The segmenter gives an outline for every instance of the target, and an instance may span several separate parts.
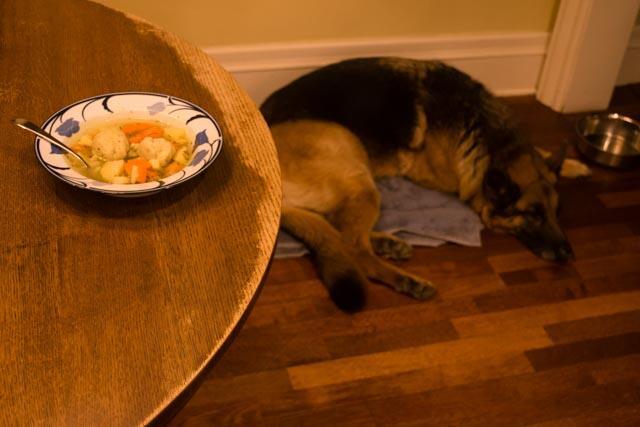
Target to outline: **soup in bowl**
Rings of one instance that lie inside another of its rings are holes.
[[[45,122],[43,128],[63,142],[84,159],[90,166],[86,167],[73,157],[40,138],[36,138],[36,155],[44,167],[56,177],[71,185],[115,196],[138,197],[156,193],[184,182],[205,170],[219,154],[222,142],[221,131],[214,119],[203,109],[187,101],[161,94],[127,92],[102,95],[77,102],[56,113]]]
[[[89,164],[88,168],[72,156],[67,155],[67,161],[80,174],[99,181],[116,184],[141,184],[166,178],[182,170],[192,159],[194,139],[186,127],[171,126],[161,120],[124,119],[120,120],[99,121],[70,139],[70,148]]]

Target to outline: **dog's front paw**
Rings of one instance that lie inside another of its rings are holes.
[[[371,242],[374,252],[378,255],[388,259],[399,260],[408,260],[412,255],[413,249],[410,244],[407,243],[401,239],[390,234],[375,232],[371,234]]]
[[[436,293],[436,287],[430,282],[425,280],[421,280],[408,276],[402,276],[398,284],[395,288],[398,292],[408,294],[417,299],[422,300],[428,299]]]

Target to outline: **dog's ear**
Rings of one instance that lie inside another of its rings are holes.
[[[568,146],[568,142],[565,140],[557,150],[545,159],[546,164],[551,171],[557,175],[559,175],[563,163],[565,159]]]
[[[499,169],[491,166],[486,172],[483,185],[485,196],[491,203],[497,212],[503,211],[516,202],[520,198],[521,194],[519,187],[509,177],[509,176]]]

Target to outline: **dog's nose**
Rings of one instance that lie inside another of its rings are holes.
[[[571,247],[568,242],[564,241],[551,250],[544,251],[542,254],[542,258],[547,260],[552,261],[559,263],[565,263],[575,258],[574,253]]]

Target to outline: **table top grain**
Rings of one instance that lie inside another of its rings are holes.
[[[83,425],[133,425],[153,422],[184,397],[229,340],[256,296],[270,261],[278,228],[281,196],[280,175],[274,143],[255,105],[227,72],[202,52],[177,37],[136,18],[85,0],[7,0],[0,2],[0,158],[0,233],[2,237],[0,264],[0,424]],[[221,126],[224,139],[222,154],[204,174],[171,190],[141,199],[118,199],[74,188],[53,178],[36,160],[32,136],[9,123],[11,117],[26,117],[39,124],[62,107],[89,96],[118,91],[144,91],[164,93],[188,100],[211,112]]]

